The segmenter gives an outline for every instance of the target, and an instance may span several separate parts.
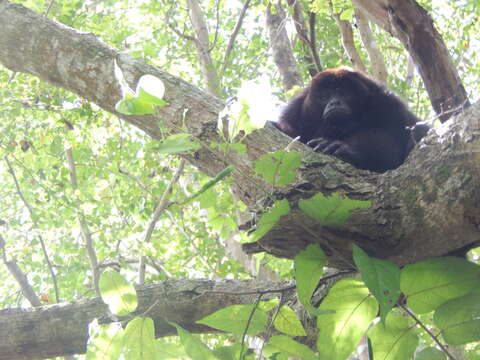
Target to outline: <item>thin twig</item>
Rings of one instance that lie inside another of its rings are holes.
[[[176,34],[180,37],[190,41],[196,42],[198,40],[194,37],[186,34],[177,29],[171,21],[171,19],[174,19],[174,16],[172,15],[174,2],[173,2],[171,7],[167,10],[165,18],[165,22],[170,29]]]
[[[197,42],[197,39],[194,37],[183,33],[177,29],[171,24],[168,22],[167,21],[167,26],[175,33],[180,37],[193,42]]]
[[[13,179],[15,187],[20,198],[27,208],[29,212],[31,220],[36,228],[39,228],[39,223],[35,220],[36,218],[33,208],[24,196],[12,165],[7,157],[4,158],[6,162],[10,173]],[[54,287],[55,297],[56,303],[60,302],[60,294],[57,281],[56,275],[51,261],[48,252],[45,242],[42,236],[38,235],[37,237],[41,245],[43,254],[48,268],[52,278],[52,282]]]
[[[429,118],[427,121],[430,123],[431,123],[436,119],[449,114],[454,113],[456,116],[456,113],[459,113],[465,109],[465,108],[468,104],[468,99],[458,106],[455,107],[448,110],[443,111],[440,113],[434,116]]]
[[[263,295],[275,293],[283,293],[294,290],[296,287],[296,285],[292,285],[287,287],[279,289],[259,290],[240,292],[218,291],[212,291],[208,290],[203,293],[206,294],[217,294],[226,295],[237,296],[258,295]]]
[[[242,335],[242,339],[240,352],[239,359],[243,360],[245,355],[243,350],[244,348],[245,340],[247,333],[248,329],[253,318],[255,312],[258,307],[259,304],[263,295],[264,294],[260,294],[257,299],[247,321],[244,331]]]
[[[217,0],[216,3],[216,23],[215,27],[214,38],[212,42],[210,47],[206,50],[209,54],[215,47],[218,40],[218,35],[220,24],[220,18],[219,14],[220,0]]]
[[[183,226],[178,223],[173,215],[170,211],[167,211],[167,214],[172,222],[180,231],[190,243],[198,259],[208,268],[213,272],[215,272],[215,268],[211,265],[208,262],[201,253],[197,246],[196,246],[194,241],[187,232]]]
[[[169,184],[163,193],[160,199],[147,228],[143,240],[143,244],[150,242],[155,226],[159,219],[163,211],[167,208],[168,204],[167,200],[174,186],[178,181],[182,173],[186,163],[186,159],[181,159],[179,166],[173,176]],[[139,260],[138,281],[139,284],[143,284],[145,280],[146,259],[145,255],[141,255]]]
[[[83,239],[84,239],[91,267],[93,278],[93,283],[96,294],[100,297],[99,281],[100,275],[97,255],[94,246],[92,237],[88,225],[86,218],[81,208],[79,201],[77,199],[77,207],[76,211]],[[75,162],[74,160],[72,148],[67,148],[65,151],[68,165],[71,185],[74,190],[78,189],[78,183],[77,179]]]
[[[53,4],[54,4],[54,0],[51,0],[49,4],[47,9],[46,10],[44,14],[45,17],[47,17],[51,9]]]
[[[399,305],[399,307],[417,323],[435,342],[447,356],[450,360],[455,360],[455,358],[450,354],[448,350],[428,328],[416,317],[414,313],[410,311],[407,307],[403,305]]]
[[[237,36],[242,26],[244,18],[245,18],[246,12],[250,4],[251,0],[246,0],[241,11],[236,23],[233,31],[230,37],[229,42],[225,51],[225,54],[222,66],[220,71],[219,74],[224,74],[229,62],[229,58],[233,49],[235,42]]]
[[[279,304],[275,310],[275,312],[271,317],[269,322],[266,328],[265,336],[263,338],[262,345],[259,352],[259,357],[261,360],[263,351],[268,339],[272,336],[273,326],[276,319],[279,314],[282,307],[285,303],[286,302],[285,297],[285,293],[281,293],[280,298]]]

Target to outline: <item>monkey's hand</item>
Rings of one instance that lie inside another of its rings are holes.
[[[332,155],[342,160],[350,163],[355,164],[356,160],[353,152],[348,143],[344,142],[340,140],[334,140],[322,138],[316,138],[309,141],[307,145],[311,146],[316,152],[320,152],[325,154]]]

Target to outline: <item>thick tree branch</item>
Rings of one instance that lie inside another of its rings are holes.
[[[88,324],[96,318],[102,323],[109,323],[115,321],[110,317],[107,306],[99,298],[73,303],[54,305],[36,309],[12,309],[0,310],[0,360],[21,360],[47,358],[85,353],[88,336]],[[176,335],[176,330],[166,322],[175,322],[192,333],[210,333],[216,331],[206,326],[194,323],[209,314],[228,306],[238,304],[253,304],[260,293],[272,290],[281,290],[277,293],[273,292],[263,295],[264,300],[286,293],[289,297],[294,296],[294,289],[289,282],[261,283],[250,281],[226,280],[173,280],[138,287],[139,305],[133,315],[148,316],[154,320],[156,337]]]

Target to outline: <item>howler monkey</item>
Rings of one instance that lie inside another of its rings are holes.
[[[313,147],[317,151],[336,156],[358,168],[381,172],[396,168],[401,165],[414,145],[428,130],[428,126],[420,125],[413,131],[411,130],[419,119],[415,116],[397,96],[366,75],[347,67],[342,67],[323,71],[316,75],[309,86],[289,102],[275,126],[292,137],[300,136],[300,141]]]

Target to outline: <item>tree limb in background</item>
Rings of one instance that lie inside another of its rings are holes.
[[[442,37],[435,27],[432,18],[415,0],[352,0],[353,3],[363,9],[370,18],[401,41],[413,59],[422,78],[434,109],[443,122],[469,105],[468,97]]]
[[[93,285],[97,296],[100,296],[99,282],[100,278],[100,274],[97,255],[95,250],[94,243],[88,223],[84,213],[81,207],[80,199],[73,199],[77,206],[76,207],[76,211],[81,231],[82,236],[85,242],[85,245],[90,263],[93,277]],[[72,149],[70,146],[65,149],[71,184],[73,189],[73,195],[78,188],[78,182],[76,172],[76,167]]]
[[[229,64],[229,59],[235,43],[236,38],[240,31],[248,8],[250,4],[251,0],[246,0],[243,6],[236,23],[233,31],[230,36],[228,44],[225,53],[222,66],[219,74],[223,74],[227,68]]]
[[[33,307],[38,307],[42,306],[40,299],[35,292],[29,282],[27,277],[25,273],[21,270],[16,261],[7,259],[6,251],[5,246],[5,242],[2,236],[0,234],[0,250],[2,257],[2,259],[7,268],[19,285],[23,295],[31,305]],[[1,357],[1,350],[0,351],[0,359]],[[0,349],[2,345],[0,344]]]
[[[39,225],[37,221],[37,217],[35,214],[34,209],[24,196],[19,183],[13,167],[8,157],[5,157],[5,161],[12,177],[14,182],[15,187],[20,198],[28,210],[32,222],[36,228],[39,228]],[[51,276],[55,294],[55,301],[58,302],[60,301],[60,293],[56,276],[45,242],[42,236],[38,235],[37,237],[42,248],[43,255]],[[32,306],[38,306],[35,299],[36,294],[32,294],[34,289],[28,290],[27,286],[20,283],[20,285],[24,294],[31,294],[28,298],[27,295],[25,295],[30,302],[31,302]],[[15,263],[7,264],[5,257],[4,260],[11,272],[16,271],[16,270],[21,271],[19,267]],[[14,276],[18,280],[23,279],[28,282],[25,275],[22,277],[18,271],[19,276]],[[24,285],[26,287],[24,291],[24,289]]]
[[[371,65],[371,70],[370,74],[376,79],[385,85],[388,73],[386,67],[383,55],[378,48],[370,27],[369,22],[362,10],[357,7],[354,7],[355,15],[360,36],[367,52],[369,56]]]
[[[329,0],[330,9],[331,13],[335,20],[340,30],[342,38],[342,43],[345,50],[352,64],[353,68],[366,72],[366,68],[355,45],[352,28],[350,22],[340,18],[340,14],[335,12],[331,0]]]
[[[151,219],[145,232],[144,238],[142,242],[144,244],[151,242],[151,237],[155,228],[155,226],[164,210],[167,208],[168,204],[167,200],[173,189],[173,187],[178,181],[182,173],[186,163],[185,159],[181,159],[178,167],[167,187],[163,193],[155,209]],[[145,279],[146,259],[146,255],[141,255],[139,263],[138,284],[143,284]]]
[[[293,11],[292,17],[296,31],[303,44],[304,51],[309,53],[311,55],[305,55],[304,60],[308,65],[309,74],[313,77],[318,72],[322,71],[322,68],[317,49],[316,44],[315,19],[315,13],[311,12],[308,13],[309,17],[309,24],[308,29],[305,22],[303,6],[299,0],[288,0],[288,4],[292,7]]]
[[[272,51],[274,61],[278,69],[282,79],[284,90],[287,91],[295,86],[304,86],[297,68],[291,45],[285,27],[286,16],[284,10],[279,3],[275,6],[275,10],[272,10],[272,4],[269,4],[266,11],[266,20],[270,41],[270,47]]]
[[[209,44],[209,34],[207,25],[203,15],[202,9],[200,7],[197,0],[187,0],[187,4],[192,25],[196,35],[196,39],[195,43],[198,55],[198,58],[204,79],[209,93],[213,95],[219,96],[221,92],[219,82],[218,75],[215,70],[212,59],[210,55]]]
[[[313,12],[309,12],[309,29],[312,55],[315,61],[315,62],[318,72],[322,72],[323,68],[320,61],[317,48],[316,39],[316,14]]]
[[[195,322],[206,316],[225,307],[238,304],[253,304],[260,293],[264,299],[278,298],[282,293],[293,300],[296,288],[289,282],[264,282],[241,280],[172,280],[136,287],[140,303],[132,316],[150,316],[155,322],[155,337],[171,336],[176,334],[175,328],[168,324],[167,321],[174,322],[193,333],[214,333],[218,331]],[[17,360],[46,358],[85,353],[88,337],[88,324],[96,318],[103,324],[117,321],[110,317],[107,306],[99,297],[90,300],[50,306],[37,309],[0,309],[0,359]]]

